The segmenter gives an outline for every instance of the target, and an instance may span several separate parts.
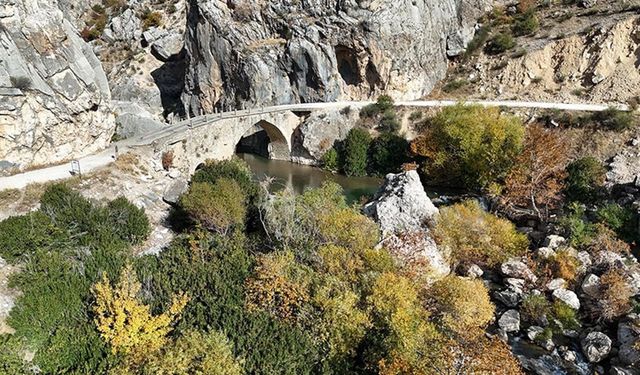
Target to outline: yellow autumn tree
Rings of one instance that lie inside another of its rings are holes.
[[[161,349],[167,343],[167,335],[172,329],[172,324],[183,310],[189,299],[184,294],[174,297],[171,305],[165,313],[153,316],[149,307],[140,302],[137,297],[141,287],[131,266],[127,265],[122,272],[118,281],[114,287],[104,273],[101,281],[94,285],[93,292],[95,299],[94,311],[96,315],[95,323],[102,337],[111,347],[113,353],[125,355],[132,363],[141,363],[146,356]]]

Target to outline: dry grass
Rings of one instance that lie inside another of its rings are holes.
[[[141,162],[139,155],[135,154],[131,152],[126,153],[121,155],[116,159],[115,164],[116,169],[122,172],[134,175],[142,173],[148,173],[147,169]]]

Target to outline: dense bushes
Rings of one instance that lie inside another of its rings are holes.
[[[506,201],[510,204],[531,209],[540,218],[547,216],[550,209],[557,208],[562,199],[561,194],[564,186],[565,168],[569,157],[566,151],[567,143],[558,133],[545,129],[539,125],[532,125],[527,128],[523,151],[517,158],[514,166],[507,176],[504,196]]]
[[[470,200],[463,203],[447,207],[441,209],[439,218],[433,232],[440,245],[449,250],[455,263],[475,263],[481,265],[493,266],[511,257],[523,255],[528,246],[528,241],[526,236],[516,231],[515,227],[512,223],[484,211],[477,201]]]
[[[409,146],[408,142],[402,137],[389,133],[384,133],[372,141],[368,150],[369,156],[369,162],[368,169],[370,174],[377,175],[384,175],[387,173],[399,171],[403,163],[407,162],[407,157]]]
[[[469,106],[461,104],[446,108],[428,122],[421,135],[412,142],[411,149],[414,154],[424,159],[423,170],[431,183],[464,186],[470,188],[484,188],[505,178],[521,149],[524,136],[524,129],[520,120],[515,117],[501,114],[497,108],[484,108],[480,106]]]
[[[636,124],[636,120],[633,112],[624,111],[613,108],[608,108],[607,110],[596,112],[592,115],[592,120],[607,129],[617,131],[622,131],[628,129],[632,127]]]
[[[495,55],[500,54],[512,49],[516,46],[516,42],[514,38],[510,34],[502,33],[498,33],[491,38],[487,44],[485,48],[485,52],[489,54]]]
[[[574,161],[567,166],[566,188],[565,192],[567,197],[571,200],[585,202],[589,202],[595,200],[600,192],[605,179],[606,169],[599,160],[593,157],[584,157]]]
[[[374,175],[379,176],[394,172],[399,172],[403,163],[408,161],[409,144],[404,138],[389,132],[385,132],[373,139],[366,130],[359,128],[354,128],[348,134],[346,138],[338,148],[332,148],[325,153],[322,159],[323,167],[328,170],[335,171],[341,171],[350,176]]]
[[[371,137],[366,130],[358,128],[353,128],[348,134],[344,142],[344,171],[347,176],[362,176],[366,175],[366,170],[368,162],[368,149],[371,142]]]
[[[27,348],[36,352],[32,362],[45,373],[104,373],[111,358],[109,350],[100,338],[90,317],[91,286],[104,273],[110,277],[117,276],[130,255],[129,246],[144,240],[148,231],[148,224],[143,212],[121,198],[102,206],[95,205],[63,185],[53,185],[46,190],[41,199],[41,209],[22,217],[12,218],[1,223],[2,231],[0,237],[1,255],[11,261],[23,263],[21,271],[10,278],[10,286],[22,291],[6,322],[16,331],[2,346],[6,346],[21,357]]]
[[[388,251],[377,247],[379,227],[356,208],[347,205],[339,187],[332,183],[297,196],[285,192],[269,196],[253,195],[261,230],[248,231],[243,224],[253,184],[232,162],[205,166],[180,202],[200,225],[191,223],[160,254],[131,258],[131,245],[142,241],[149,228],[143,212],[121,198],[100,207],[59,185],[48,190],[43,197],[42,211],[0,223],[9,230],[0,236],[13,260],[26,262],[10,283],[22,291],[8,321],[17,332],[0,343],[0,369],[22,369],[20,358],[27,349],[35,351],[34,363],[45,373],[80,373],[131,374],[135,373],[292,374],[393,373],[408,371],[425,374],[462,363],[462,371],[520,372],[511,354],[494,340],[484,338],[484,329],[495,311],[486,288],[480,281],[451,276],[429,286],[419,275],[402,272]],[[470,202],[463,206],[476,223],[486,224],[489,229],[473,228],[463,235],[457,206],[443,210],[440,232],[448,243],[474,255],[470,248],[475,243],[477,256],[490,262],[506,254],[517,254],[513,229]],[[35,230],[26,228],[37,222]]]
[[[245,200],[243,192],[237,183],[233,180],[225,178],[220,178],[214,184],[204,183],[194,183],[190,186],[188,191],[181,197],[180,202],[181,207],[186,211],[193,220],[209,230],[216,231],[223,234],[227,233],[230,229],[243,223],[245,218],[246,210]]]

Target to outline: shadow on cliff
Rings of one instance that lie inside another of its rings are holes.
[[[180,117],[184,117],[185,111],[184,107],[181,101],[181,95],[184,88],[184,78],[188,60],[184,57],[185,53],[181,53],[181,58],[168,60],[159,68],[150,73],[154,81],[160,91],[162,106],[164,110],[163,116],[166,117],[172,114],[176,114]]]

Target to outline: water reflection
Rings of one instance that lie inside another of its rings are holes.
[[[306,188],[313,188],[320,187],[324,181],[332,181],[338,183],[343,189],[346,197],[349,202],[354,202],[359,200],[363,196],[369,196],[374,194],[382,183],[382,179],[371,177],[349,177],[342,175],[330,173],[319,168],[297,164],[285,161],[267,159],[253,154],[237,154],[240,158],[247,162],[255,176],[260,180],[271,176],[274,180],[272,187],[273,192],[282,190],[287,187],[291,189],[298,194],[302,193]]]

